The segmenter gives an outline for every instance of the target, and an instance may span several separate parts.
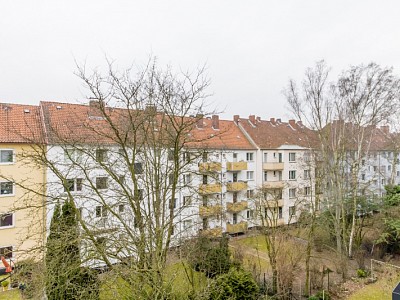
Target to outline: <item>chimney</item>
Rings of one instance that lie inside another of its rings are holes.
[[[255,120],[255,115],[250,115],[249,118],[250,122],[254,125],[256,125],[256,120],[255,122],[256,118]]]
[[[303,127],[303,125],[302,121],[297,121],[297,125],[300,127]]]
[[[215,129],[219,129],[219,116],[217,115],[213,115],[212,118],[212,127]]]
[[[197,121],[197,128],[203,128],[203,114],[198,114],[196,115]]]
[[[281,119],[279,117],[277,120],[276,118],[276,123],[281,123]]]
[[[382,130],[385,134],[389,134],[390,132],[390,127],[387,125],[383,126],[380,126],[381,132]]]
[[[260,122],[261,121],[261,117],[257,116],[256,120],[258,121],[256,122]]]
[[[288,121],[291,127],[294,128],[296,124],[296,121],[293,119],[292,119]]]
[[[234,115],[233,118],[234,122],[237,124],[238,124],[240,116],[238,115]]]
[[[89,103],[89,107],[93,109],[100,109],[101,105],[101,100],[90,100]]]
[[[157,111],[157,109],[155,105],[151,104],[147,104],[145,108],[145,112],[147,116],[148,115],[154,117],[156,115]]]
[[[275,118],[270,118],[270,122],[271,124],[275,124]]]
[[[88,115],[89,113],[89,118],[94,118],[96,119],[105,117],[103,116],[104,112],[101,110],[104,109],[104,102],[101,100],[90,100],[89,103],[89,110]],[[58,105],[57,108],[58,110]],[[60,108],[61,110],[61,107]]]

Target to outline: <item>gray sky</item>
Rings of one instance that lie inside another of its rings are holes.
[[[0,102],[8,102],[38,104],[42,100],[73,102],[82,102],[86,93],[76,75],[74,57],[79,61],[86,61],[89,66],[104,65],[106,55],[116,60],[119,67],[145,63],[150,54],[158,57],[160,63],[172,65],[176,69],[193,69],[205,63],[212,83],[209,92],[213,94],[211,99],[220,110],[224,110],[223,117],[230,119],[234,113],[243,116],[255,114],[263,118],[278,117],[286,119],[290,116],[285,108],[285,99],[281,92],[290,78],[301,79],[305,69],[324,58],[336,73],[351,65],[373,61],[385,66],[392,66],[400,76],[400,1],[333,0],[329,1],[318,0],[264,1],[205,0],[121,1],[83,0],[55,1],[0,0]]]

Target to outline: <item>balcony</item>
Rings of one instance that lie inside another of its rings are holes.
[[[264,200],[264,202],[263,202],[265,207],[271,208],[276,207],[282,207],[284,204],[284,200],[282,199],[278,199],[276,200]]]
[[[217,228],[202,230],[200,231],[200,235],[210,237],[218,237],[222,236],[222,228],[220,227],[215,227]]]
[[[231,171],[229,172],[236,171],[247,170],[247,162],[243,161],[239,162],[227,162],[226,167],[227,171]]]
[[[269,170],[273,171],[278,170],[283,170],[284,168],[284,163],[282,162],[267,162],[263,163],[263,170]]]
[[[247,182],[243,182],[242,181],[238,182],[231,182],[227,183],[227,191],[230,192],[234,192],[243,190],[247,189]]]
[[[237,213],[246,209],[247,209],[248,205],[248,202],[246,201],[240,201],[242,202],[230,203],[228,201],[227,206],[227,211],[233,213]]]
[[[202,194],[211,194],[220,193],[222,192],[222,188],[221,184],[201,184],[199,188],[199,193]]]
[[[248,227],[248,226],[247,222],[243,221],[237,224],[227,224],[227,228],[226,231],[230,234],[243,233],[247,231]]]
[[[204,217],[208,217],[212,216],[219,215],[222,213],[222,206],[220,205],[212,205],[208,206],[200,206],[199,209],[199,215],[204,218]]]
[[[221,170],[221,163],[215,162],[211,162],[209,163],[199,163],[199,171],[203,173],[214,172],[220,172]]]
[[[268,181],[263,183],[263,188],[266,189],[280,189],[284,188],[284,182],[282,181]]]

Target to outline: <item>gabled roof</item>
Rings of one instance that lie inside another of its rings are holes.
[[[190,146],[194,148],[203,148],[227,150],[254,150],[255,148],[246,137],[237,125],[233,121],[227,120],[218,120],[218,129],[213,128],[213,120],[210,118],[204,118],[197,121],[202,125],[193,127],[190,133],[194,141],[189,143]]]
[[[315,132],[307,128],[300,122],[295,122],[295,120],[289,120],[289,122],[283,122],[279,119],[262,120],[258,117],[253,115],[248,118],[250,119],[235,117],[235,121],[243,128],[260,149],[275,149],[289,145],[298,146],[304,148],[310,148],[315,145],[316,137]]]
[[[44,138],[39,108],[40,107],[31,105],[16,104],[0,103],[0,143],[44,143]]]
[[[228,149],[255,149],[233,121],[219,120],[218,115],[212,118],[192,117],[167,117],[162,112],[142,110],[131,110],[106,107],[105,114],[96,109],[96,101],[91,101],[89,105],[85,105],[53,102],[40,102],[43,114],[49,143],[84,143],[107,144],[116,144],[115,129],[129,140],[135,136],[135,141],[140,141],[143,137],[156,139],[166,145],[173,131],[172,121],[179,128],[179,124],[186,123],[185,146],[191,148]],[[150,132],[150,127],[142,124],[149,124],[153,122],[155,130]],[[217,128],[213,127],[213,122],[217,122]],[[105,115],[109,117],[109,121],[104,119]],[[135,130],[136,126],[140,130]]]

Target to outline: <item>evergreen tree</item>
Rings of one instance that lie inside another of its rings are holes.
[[[47,241],[46,264],[46,292],[49,300],[90,299],[98,299],[98,288],[97,276],[90,270],[81,267],[81,263],[79,247],[80,243],[78,221],[75,207],[71,200],[66,200],[61,209],[59,204],[56,205],[50,227],[50,233]]]

